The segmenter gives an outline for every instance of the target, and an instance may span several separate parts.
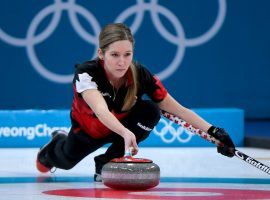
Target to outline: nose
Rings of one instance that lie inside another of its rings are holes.
[[[119,65],[123,65],[125,63],[125,59],[124,56],[120,56],[119,59],[119,63],[118,61]]]

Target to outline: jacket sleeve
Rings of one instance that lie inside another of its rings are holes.
[[[138,70],[139,72],[139,76],[140,86],[147,95],[155,102],[159,102],[163,100],[166,96],[167,95],[167,91],[160,80],[159,79],[155,74],[155,76],[147,69],[143,66],[141,65]]]

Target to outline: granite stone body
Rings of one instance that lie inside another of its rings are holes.
[[[124,163],[110,162],[105,165],[104,166],[102,170],[102,177],[104,185],[114,189],[127,190],[143,190],[155,187],[159,184],[160,176],[160,170],[159,166],[154,163]]]

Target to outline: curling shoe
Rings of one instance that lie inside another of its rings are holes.
[[[59,139],[67,137],[67,133],[61,130],[57,130],[53,132],[52,133],[52,139],[45,145],[41,148],[37,155],[36,164],[36,168],[37,168],[39,172],[44,173],[51,171],[54,166],[48,161],[48,150],[53,146],[54,146]]]

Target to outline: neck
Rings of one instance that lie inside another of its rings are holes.
[[[119,89],[125,82],[126,78],[124,77],[120,77],[122,78],[109,78],[109,81],[114,88]]]

